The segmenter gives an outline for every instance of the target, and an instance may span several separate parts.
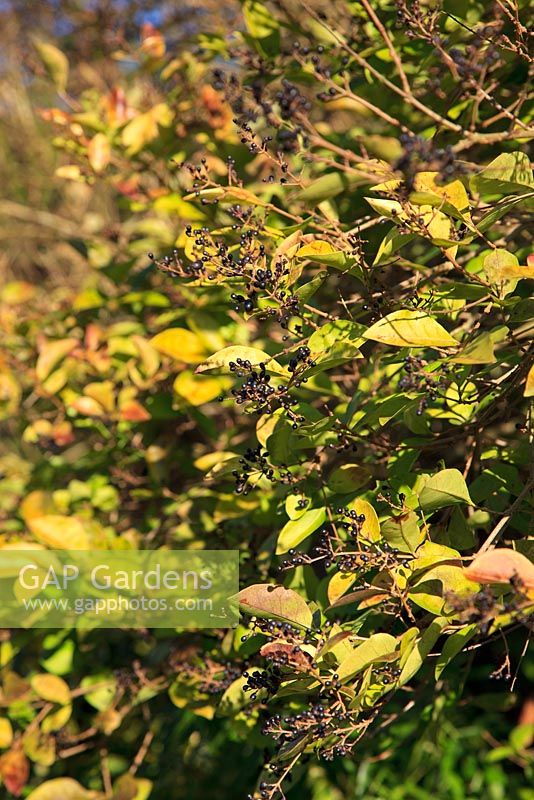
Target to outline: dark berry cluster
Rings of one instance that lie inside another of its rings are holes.
[[[243,672],[243,677],[246,678],[247,683],[243,685],[243,691],[248,692],[252,692],[249,698],[253,701],[257,699],[257,695],[259,691],[263,690],[270,695],[274,695],[279,689],[281,681],[281,673],[278,665],[274,665],[263,671],[258,670],[252,671],[247,671]]]
[[[450,369],[446,364],[441,366],[439,373],[425,371],[428,362],[419,356],[407,355],[404,360],[403,367],[404,375],[399,379],[398,388],[404,391],[424,392],[424,396],[420,399],[416,413],[420,417],[424,412],[430,402],[435,401],[447,388],[451,384]]]
[[[403,148],[404,154],[396,161],[395,168],[404,174],[407,189],[412,190],[415,175],[422,170],[429,170],[438,172],[444,182],[450,181],[455,175],[462,171],[456,161],[453,148],[449,146],[442,148],[436,147],[432,139],[427,139],[405,132],[400,135],[399,140]]]

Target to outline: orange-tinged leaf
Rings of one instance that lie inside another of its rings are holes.
[[[150,414],[137,400],[130,400],[122,404],[119,413],[120,420],[131,422],[145,422],[152,418]]]
[[[464,573],[469,579],[478,583],[492,583],[503,584],[510,583],[517,578],[527,589],[534,589],[534,564],[524,555],[510,548],[495,548],[479,555],[464,569]]]
[[[0,757],[0,775],[7,790],[16,797],[20,796],[29,778],[30,766],[28,759],[19,748],[14,748],[9,751]]]

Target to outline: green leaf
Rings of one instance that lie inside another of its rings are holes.
[[[471,190],[483,194],[497,194],[526,193],[534,187],[534,178],[528,155],[520,151],[515,151],[511,153],[504,153],[500,155],[478,173],[470,178],[470,184]]]
[[[494,343],[489,333],[484,333],[477,337],[451,358],[452,363],[469,364],[488,364],[495,363],[496,359],[494,351]]]
[[[224,716],[233,716],[252,703],[250,692],[246,693],[243,688],[247,683],[248,679],[242,676],[237,679],[230,684],[223,694],[219,702],[218,713]],[[265,696],[265,690],[261,689],[258,693],[260,700]],[[259,672],[263,672],[263,670],[256,669]]]
[[[396,517],[393,517],[383,522],[381,526],[382,535],[391,547],[400,551],[414,554],[417,548],[425,539],[425,534],[424,530],[419,528],[417,515],[412,511]]]
[[[326,511],[324,507],[307,511],[297,519],[289,520],[284,526],[280,532],[277,543],[276,553],[277,555],[285,553],[290,549],[296,547],[316,530],[326,520]]]
[[[287,374],[286,370],[275,360],[262,350],[253,347],[233,345],[226,347],[210,356],[203,362],[197,366],[195,373],[201,373],[210,370],[230,371],[230,363],[237,363],[237,359],[241,359],[243,362],[248,361],[254,366],[264,363],[269,371],[285,375]]]
[[[337,343],[350,343],[356,348],[360,346],[364,341],[363,335],[366,330],[365,326],[346,320],[337,320],[327,323],[316,330],[311,336],[308,342],[313,358],[328,351]]]
[[[296,252],[295,257],[300,260],[307,260],[324,265],[333,267],[340,270],[348,269],[355,263],[355,259],[343,251],[335,249],[330,243],[320,240],[315,240],[303,246]]]
[[[328,277],[328,271],[325,270],[320,272],[310,281],[297,288],[294,293],[302,303],[307,303],[311,298],[322,286]]]
[[[298,494],[290,494],[286,499],[285,506],[285,510],[290,520],[295,520],[301,518],[308,510],[310,503],[309,499]]]
[[[437,617],[426,630],[418,642],[409,653],[404,663],[398,682],[400,686],[405,685],[420,669],[437,641],[443,630],[450,621],[443,617]]]
[[[65,92],[68,80],[69,70],[69,65],[68,60],[64,53],[52,44],[36,40],[35,46],[43,64],[45,67],[57,91],[61,93]]]
[[[427,513],[432,513],[441,508],[461,503],[473,504],[465,480],[459,470],[455,469],[446,469],[437,473],[428,479],[419,493],[419,502],[422,509]]]
[[[479,627],[475,624],[471,624],[451,634],[448,638],[436,663],[435,672],[435,679],[438,680],[446,667],[463,649],[468,642],[476,635]]]
[[[306,628],[312,627],[312,613],[305,601],[295,591],[279,586],[275,586],[268,584],[254,584],[240,591],[237,596],[241,609],[248,614],[269,619],[275,619]]]
[[[411,586],[408,596],[410,600],[423,609],[437,615],[444,615],[448,596],[454,596],[458,597],[472,595],[478,591],[478,585],[467,578],[462,567],[445,564],[438,565],[424,573],[422,577]]]
[[[417,309],[403,309],[391,313],[377,322],[361,335],[365,338],[391,345],[403,347],[436,347],[441,348],[456,347],[460,344],[436,321],[425,312]]]
[[[243,15],[249,36],[246,38],[260,53],[262,52],[267,55],[274,55],[278,53],[280,49],[280,37],[279,24],[265,4],[256,0],[244,0],[242,7]]]
[[[530,748],[534,741],[534,722],[528,722],[516,726],[510,734],[509,739],[510,744],[516,752],[521,754]]]
[[[390,260],[401,247],[416,238],[416,234],[399,233],[397,228],[391,228],[386,234],[379,247],[372,266],[378,266]]]
[[[317,204],[326,199],[333,197],[350,188],[350,182],[347,176],[341,172],[332,172],[324,175],[317,179],[308,186],[299,192],[298,199],[304,202],[309,202]]]
[[[348,463],[335,468],[328,477],[327,484],[330,489],[337,494],[344,494],[358,490],[370,480],[371,474],[367,468],[357,464],[352,464]]]
[[[340,680],[346,681],[362,671],[372,663],[383,661],[385,657],[395,652],[397,645],[397,641],[395,637],[386,633],[374,633],[366,641],[356,647],[352,653],[342,659],[336,671],[339,676]]]

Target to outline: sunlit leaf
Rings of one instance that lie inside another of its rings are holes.
[[[256,366],[264,363],[268,371],[277,373],[286,374],[286,371],[282,368],[278,362],[266,353],[258,348],[237,345],[227,347],[210,356],[204,361],[198,365],[195,371],[199,373],[210,370],[219,370],[230,372],[230,365],[233,363],[237,365],[238,358],[243,362],[250,362],[251,365]]]
[[[367,640],[355,647],[354,651],[343,659],[336,670],[340,680],[345,681],[353,677],[371,664],[383,661],[385,657],[395,652],[397,645],[397,641],[395,637],[385,633],[374,633]]]
[[[278,537],[277,544],[276,553],[281,554],[285,553],[290,549],[296,547],[313,533],[326,520],[326,512],[325,508],[318,508],[307,511],[298,519],[290,520],[283,527]]]
[[[77,518],[54,514],[28,519],[28,527],[38,541],[54,549],[85,550],[90,548],[90,539],[82,523]]]
[[[427,513],[432,513],[438,509],[444,507],[459,503],[466,503],[473,504],[469,494],[465,480],[459,470],[455,469],[444,469],[426,480],[423,487],[419,493],[419,502],[421,507]]]
[[[365,338],[391,345],[403,347],[435,347],[439,348],[456,347],[459,343],[435,320],[425,312],[420,310],[403,309],[391,313],[374,324],[361,335]]]
[[[312,621],[312,614],[306,602],[294,591],[283,587],[264,584],[256,584],[241,590],[237,596],[241,609],[249,614],[270,619],[276,619],[303,627],[310,628]]]

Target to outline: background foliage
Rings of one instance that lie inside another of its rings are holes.
[[[532,123],[529,3],[523,2],[307,2],[234,3],[69,2],[2,5],[0,84],[1,217],[0,480],[1,547],[234,548],[241,553],[243,625],[236,631],[3,631],[0,647],[0,769],[5,795],[61,800],[234,797],[403,800],[531,797],[534,725],[531,652],[532,531],[532,254],[530,230],[534,185],[529,157]]]

